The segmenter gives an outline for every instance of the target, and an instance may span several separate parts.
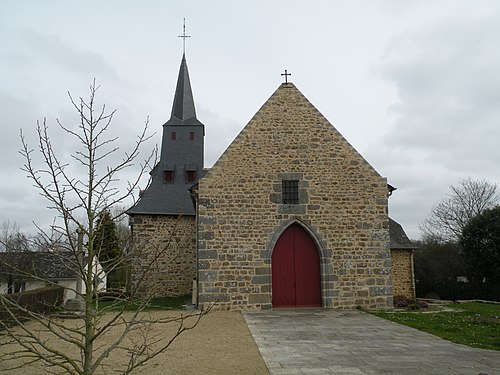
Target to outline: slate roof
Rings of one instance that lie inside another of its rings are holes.
[[[189,189],[193,185],[164,184],[158,179],[154,179],[148,187],[142,194],[138,202],[126,212],[130,215],[138,215],[142,214],[157,215],[195,215],[195,209]]]
[[[63,279],[76,279],[77,275],[76,271],[70,267],[75,260],[74,256],[70,252],[61,253],[24,251],[22,252],[0,252],[0,279],[6,280],[8,275],[19,275],[23,278],[29,278],[29,274],[39,278],[50,280]]]
[[[171,115],[171,119],[175,119],[183,122],[196,117],[196,113],[195,109],[193,96],[191,87],[185,54],[183,54],[180,67],[174,99]]]
[[[390,247],[392,249],[415,249],[416,247],[409,238],[408,238],[401,225],[389,217],[389,225]]]

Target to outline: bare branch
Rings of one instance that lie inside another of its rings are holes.
[[[450,186],[451,193],[432,209],[429,217],[419,226],[425,237],[443,241],[457,242],[461,237],[463,230],[472,218],[482,213],[485,209],[492,208],[500,202],[500,196],[497,191],[497,185],[488,182],[484,180],[473,180],[470,178],[465,178],[459,182],[458,186]]]
[[[167,349],[178,336],[194,328],[206,311],[168,318],[147,316],[143,311],[149,304],[149,295],[138,300],[139,292],[148,275],[158,267],[158,260],[169,248],[176,228],[164,245],[157,249],[146,266],[142,278],[132,286],[129,294],[119,296],[115,302],[103,308],[96,297],[98,290],[97,280],[101,272],[99,258],[103,258],[102,241],[97,235],[97,220],[102,212],[109,211],[129,198],[137,187],[143,173],[156,162],[157,148],[148,154],[144,161],[137,163],[141,148],[152,136],[149,132],[149,117],[130,151],[124,153],[120,161],[111,163],[110,158],[120,151],[116,136],[110,135],[110,125],[116,112],[107,110],[105,105],[97,106],[96,97],[99,87],[94,80],[90,86],[88,99],[75,98],[68,92],[71,104],[79,116],[79,122],[73,126],[66,126],[62,120],[57,120],[58,128],[68,137],[77,142],[78,148],[69,155],[58,154],[52,144],[46,119],[37,123],[37,149],[30,148],[22,130],[20,134],[22,147],[20,152],[24,159],[23,170],[41,195],[48,203],[48,208],[54,210],[58,216],[47,231],[36,225],[39,232],[36,242],[37,248],[58,257],[63,268],[73,271],[83,287],[70,286],[65,290],[74,294],[85,308],[78,319],[70,320],[37,312],[21,305],[17,299],[7,296],[0,296],[0,313],[6,312],[16,326],[9,326],[0,319],[1,334],[0,371],[40,363],[44,364],[49,372],[63,371],[70,374],[90,374],[107,367],[106,362],[113,351],[126,351],[128,358],[119,373],[128,373]],[[56,286],[56,282],[37,272],[34,268],[18,264],[11,266],[10,271],[23,278]],[[129,266],[133,259],[134,253],[128,249],[105,264],[110,272]],[[126,184],[120,184],[120,173],[131,167],[139,168],[139,176]],[[175,333],[169,334],[161,326],[176,324]],[[108,344],[102,340],[108,334],[115,338]],[[75,169],[84,172],[84,178],[73,175]],[[40,166],[35,161],[35,156],[40,157]],[[133,306],[137,306],[133,312],[126,311]],[[124,215],[122,210],[116,216]]]

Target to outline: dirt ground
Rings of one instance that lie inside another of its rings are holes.
[[[148,375],[157,374],[232,374],[269,374],[264,362],[240,312],[230,312],[214,311],[203,317],[198,325],[194,329],[184,333],[174,341],[169,349],[138,369],[133,373]],[[4,362],[0,360],[0,373],[16,375],[41,374],[49,373],[49,369],[38,363],[19,369],[6,371]],[[99,374],[114,374],[119,366],[128,360],[125,351],[112,353],[107,359],[107,363],[111,366],[100,369]],[[13,348],[13,346],[0,341],[0,356]],[[175,312],[152,312],[152,318],[158,318],[173,314]],[[175,331],[175,326],[171,325],[166,332],[161,334],[166,337]],[[113,334],[107,336],[102,340],[110,340],[117,335]],[[33,329],[38,328],[36,323],[32,322],[28,325]],[[106,341],[101,341],[98,343],[106,345]],[[185,310],[176,314],[186,314]],[[79,354],[75,348],[73,355]],[[139,334],[136,338],[140,338]]]

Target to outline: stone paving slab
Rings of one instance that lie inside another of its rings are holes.
[[[453,374],[458,375],[477,375],[481,373],[500,375],[500,352],[496,351],[472,348],[450,342],[429,334],[358,311],[340,311],[321,309],[303,309],[297,310],[277,309],[269,311],[245,312],[244,317],[271,375],[284,374],[291,375],[306,374],[378,375],[382,374],[429,375]]]

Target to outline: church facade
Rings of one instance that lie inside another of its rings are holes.
[[[197,120],[186,63],[183,56],[171,118],[164,126],[160,161],[152,172],[152,181],[135,206],[129,210],[137,252],[132,274],[133,282],[145,277],[147,287],[143,290],[155,295],[178,295],[194,293],[195,301],[200,307],[215,303],[219,309],[264,309],[284,307],[310,307],[391,309],[394,295],[414,296],[413,263],[413,247],[400,225],[388,217],[388,197],[393,190],[379,174],[320,113],[292,83],[282,83],[240,133],[210,170],[203,170],[203,125]]]

